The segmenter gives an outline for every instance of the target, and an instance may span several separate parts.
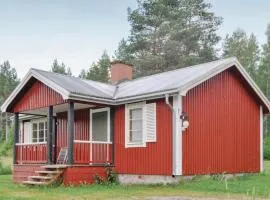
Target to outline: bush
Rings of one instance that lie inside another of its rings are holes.
[[[264,159],[269,160],[270,160],[270,136],[267,136],[264,140]]]
[[[2,164],[0,160],[0,175],[5,175],[13,173],[12,172],[10,165],[9,167],[2,166],[4,165]]]
[[[105,168],[106,172],[106,179],[105,179],[97,174],[93,177],[94,181],[96,184],[105,185],[114,185],[119,184],[119,181],[118,176],[114,169],[109,165],[108,164]]]
[[[12,151],[11,150],[13,145],[14,140],[13,133],[14,132],[13,129],[14,131],[13,127],[9,129],[9,133],[8,136],[9,136],[7,141],[4,141],[0,142],[0,156],[8,156],[8,153]]]

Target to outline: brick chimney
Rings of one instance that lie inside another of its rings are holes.
[[[114,61],[112,62],[111,63],[111,82],[114,84],[118,84],[120,82],[127,80],[132,80],[132,65],[125,63],[121,61]]]

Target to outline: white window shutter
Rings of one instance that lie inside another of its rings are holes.
[[[145,129],[146,133],[146,142],[156,142],[156,109],[156,103],[149,103],[151,104],[146,104],[145,107],[146,108],[145,115],[146,125]]]

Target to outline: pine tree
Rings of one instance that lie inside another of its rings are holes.
[[[19,81],[17,74],[16,69],[11,67],[9,61],[5,61],[4,63],[0,65],[0,105],[2,105],[2,104],[6,98],[7,98],[17,85],[18,85]],[[4,136],[4,134],[8,132],[8,130],[6,130],[8,126],[8,122],[9,116],[6,112],[5,114],[0,112],[0,141],[7,137],[7,134],[5,138]]]
[[[51,69],[52,72],[63,74],[68,75],[72,75],[71,69],[68,67],[66,68],[65,64],[62,62],[63,63],[59,64],[56,58],[53,62]]]
[[[260,87],[269,100],[270,98],[270,23],[267,28],[266,34],[267,40],[266,45],[265,43],[262,47],[262,56],[258,71],[258,83]]]
[[[134,10],[128,9],[128,20],[131,26],[130,34],[128,38],[120,42],[118,49],[115,54],[117,59],[133,64],[134,67],[135,77],[161,72],[212,60],[216,58],[216,51],[215,46],[220,39],[216,32],[222,21],[221,17],[217,17],[210,10],[211,4],[207,3],[202,0],[142,0],[138,0],[138,8]]]
[[[252,33],[249,37],[247,34],[244,30],[240,29],[238,29],[231,34],[233,35],[227,35],[223,44],[223,57],[237,57],[240,63],[244,66],[246,70],[255,81],[257,76],[257,72],[260,56],[260,52],[258,42],[256,37]]]
[[[81,73],[80,76],[81,77],[87,79],[103,82],[108,82],[109,78],[109,70],[111,65],[110,62],[110,58],[107,53],[108,52],[104,51],[100,59],[99,59],[97,63],[93,63],[90,68],[86,73],[84,69]]]

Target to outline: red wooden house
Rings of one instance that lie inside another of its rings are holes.
[[[14,136],[15,140],[14,151],[14,163],[13,178],[15,182],[27,181],[31,183],[37,182],[41,183],[48,178],[48,174],[58,173],[57,169],[61,169],[64,183],[92,182],[94,174],[105,175],[104,165],[108,164],[114,167],[122,183],[132,182],[141,183],[170,182],[177,181],[179,177],[200,174],[259,172],[263,170],[263,116],[269,113],[270,103],[247,73],[234,57],[145,77],[132,80],[132,68],[124,63],[116,62],[112,63],[111,76],[111,85],[35,69],[31,69],[19,85],[1,107],[1,111],[14,113]],[[61,149],[67,149],[67,160],[65,165],[55,165],[58,156]]]

